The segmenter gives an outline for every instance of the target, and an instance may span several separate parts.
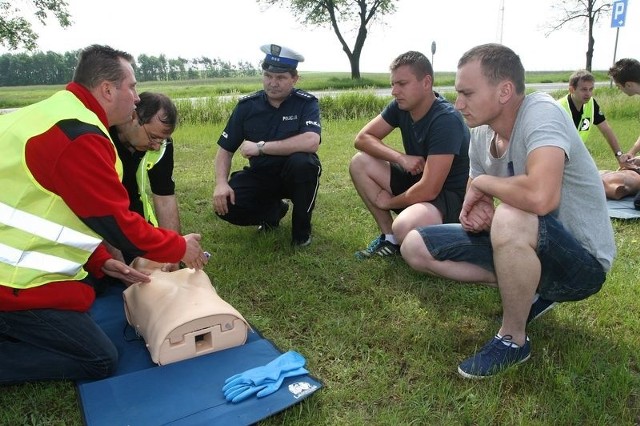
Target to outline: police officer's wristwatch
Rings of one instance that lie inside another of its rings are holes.
[[[256,144],[258,148],[259,157],[263,155],[263,150],[265,143],[265,141],[260,141]]]
[[[618,158],[623,155],[622,151],[618,150],[615,154],[615,157]]]

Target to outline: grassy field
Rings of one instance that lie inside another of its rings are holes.
[[[637,221],[612,220],[619,253],[602,291],[585,301],[563,304],[528,327],[533,349],[530,361],[500,376],[482,381],[470,381],[458,377],[456,366],[498,330],[501,305],[496,289],[424,276],[413,271],[399,258],[355,261],[354,252],[365,247],[379,231],[353,188],[347,170],[355,134],[368,119],[367,112],[323,121],[323,141],[319,152],[324,168],[314,220],[313,244],[303,250],[290,248],[290,213],[276,232],[260,236],[253,227],[237,228],[215,217],[210,206],[214,183],[213,160],[217,140],[224,123],[182,123],[175,134],[177,186],[184,232],[199,232],[212,257],[206,269],[220,295],[238,309],[261,332],[283,350],[295,349],[307,358],[309,369],[326,387],[302,403],[264,421],[263,425],[514,425],[640,425],[640,289],[638,285],[640,228]],[[0,425],[80,425],[81,419],[73,383],[57,382],[0,387]],[[599,90],[597,96],[624,148],[629,148],[640,132],[640,103],[615,91]],[[616,161],[602,136],[595,130],[587,144],[600,169],[615,168]],[[390,143],[400,145],[399,131],[392,133]],[[235,168],[241,167],[245,161],[236,155]]]
[[[159,91],[174,99],[206,97],[224,95],[238,95],[252,92],[261,89],[261,77],[203,79],[199,80],[145,82],[139,83],[138,87],[139,91]],[[349,73],[312,72],[301,72],[301,76],[297,87],[307,91],[326,90],[335,90],[357,88],[384,88],[389,87],[389,73],[363,73],[361,80],[351,80]],[[0,109],[21,107],[41,100],[51,95],[65,86],[30,86],[0,87]],[[572,71],[558,71],[556,72],[528,72],[526,78],[527,83],[567,82]],[[434,86],[450,86],[454,85],[455,75],[453,71],[443,73],[436,73]],[[605,71],[593,71],[599,81],[609,80]]]

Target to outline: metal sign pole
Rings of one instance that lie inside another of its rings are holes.
[[[612,14],[611,27],[616,29],[616,36],[614,49],[613,64],[615,64],[616,60],[617,49],[620,26],[621,27],[625,25],[626,14],[628,2],[628,0],[615,0],[612,4]],[[610,79],[610,87],[614,86],[613,85],[613,79]]]
[[[612,64],[615,64],[616,60],[617,48],[618,43],[618,39],[620,27],[617,27],[616,30],[616,35],[614,49],[613,60]],[[614,87],[613,86],[613,80],[614,79],[610,78],[610,88]]]
[[[436,42],[434,41],[432,41],[431,48],[431,61],[432,69],[434,66],[434,55],[436,51]]]

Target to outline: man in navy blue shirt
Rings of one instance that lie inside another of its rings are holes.
[[[355,139],[355,147],[359,152],[352,158],[349,169],[354,186],[382,232],[364,249],[355,253],[356,259],[366,259],[375,256],[386,256],[400,254],[400,246],[408,232],[418,227],[458,221],[469,173],[469,160],[468,153],[470,133],[461,115],[450,103],[433,91],[433,69],[427,57],[420,52],[410,51],[398,56],[390,65],[392,93],[394,98],[381,113],[364,126]],[[404,153],[382,141],[396,128],[400,128]],[[394,220],[392,212],[398,213]]]
[[[292,222],[292,245],[301,247],[311,244],[311,218],[317,194],[321,172],[321,164],[316,153],[321,140],[320,112],[317,97],[293,87],[298,80],[297,64],[304,60],[303,56],[289,49],[272,43],[261,47],[266,56],[263,62],[263,89],[240,99],[218,141],[219,148],[215,160],[216,183],[213,196],[214,211],[220,218],[233,224],[242,226],[259,225],[259,230],[269,230],[277,227],[288,210],[288,203],[283,199],[290,199],[293,205]],[[249,160],[249,165],[230,174],[232,159],[238,149],[242,156]]]

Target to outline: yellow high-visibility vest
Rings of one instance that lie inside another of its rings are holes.
[[[586,142],[590,131],[594,124],[594,115],[595,111],[594,104],[594,99],[590,98],[589,102],[583,105],[582,114],[581,118],[577,129],[582,140]],[[572,118],[572,113],[569,104],[569,95],[561,98],[557,101],[562,105]]]
[[[143,157],[138,166],[136,173],[136,179],[141,201],[143,208],[144,218],[156,227],[158,227],[158,222],[154,208],[148,173],[162,158],[166,150],[166,143],[163,143],[160,149],[156,151],[148,150]]]
[[[0,159],[0,245],[0,285],[21,289],[36,287],[50,282],[83,279],[88,274],[82,267],[103,239],[76,216],[61,197],[43,188],[36,180],[26,165],[25,152],[27,142],[35,136],[45,133],[55,125],[65,120],[78,122],[77,130],[80,134],[97,133],[111,140],[107,130],[95,113],[90,110],[70,91],[63,90],[44,100],[0,117],[0,138],[3,153]],[[115,169],[122,179],[122,166],[114,147]]]

